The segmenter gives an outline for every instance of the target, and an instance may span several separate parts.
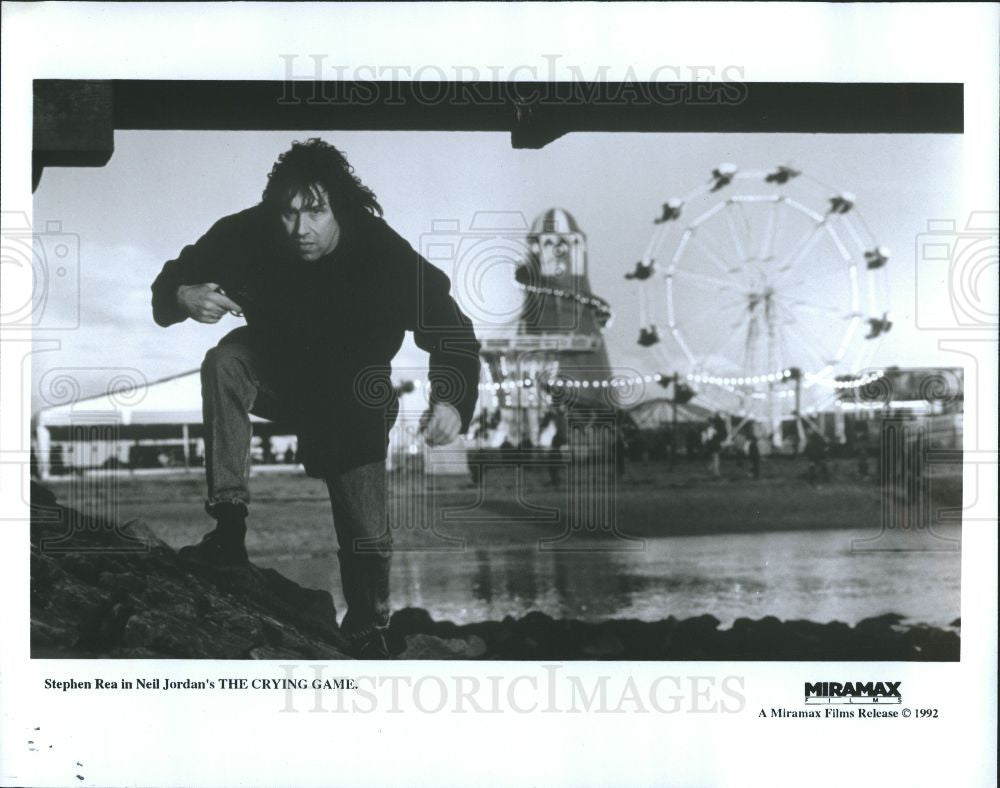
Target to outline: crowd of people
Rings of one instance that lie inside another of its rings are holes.
[[[625,477],[628,465],[652,462],[668,462],[672,465],[701,466],[708,477],[722,479],[724,466],[735,467],[735,475],[757,480],[763,478],[765,464],[772,458],[805,458],[807,465],[801,476],[814,485],[831,480],[830,457],[854,456],[857,464],[857,475],[863,479],[870,475],[870,444],[864,424],[857,427],[849,444],[837,444],[807,423],[784,436],[785,450],[775,451],[772,437],[761,423],[750,420],[737,420],[721,412],[714,414],[703,422],[682,422],[674,428],[668,424],[642,430],[627,414],[619,413],[615,422],[613,462],[614,472],[619,479]],[[470,435],[483,446],[522,457],[526,451],[554,458],[572,452],[574,440],[564,414],[549,412],[541,418],[535,441],[529,435],[519,435],[502,419],[500,410],[490,411],[483,410]],[[561,473],[554,462],[550,469],[551,483],[559,485]],[[732,479],[733,470],[725,473]]]

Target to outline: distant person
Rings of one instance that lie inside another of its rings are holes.
[[[723,414],[717,412],[712,418],[710,423],[720,438],[720,445],[725,444],[728,436],[728,428],[726,420]]]
[[[266,464],[269,465],[275,463],[275,457],[273,449],[272,439],[269,437],[265,437],[262,441],[262,464]]]
[[[484,442],[488,437],[490,429],[489,426],[489,416],[488,412],[484,407],[480,411],[477,421],[476,427],[474,429],[472,437],[480,442]]]
[[[752,479],[757,480],[761,479],[761,454],[760,450],[759,439],[755,433],[751,433],[749,441],[748,455],[750,462]]]
[[[719,431],[713,426],[709,426],[706,431],[705,440],[705,445],[709,458],[709,463],[708,468],[712,475],[717,478],[720,476],[720,459],[722,444],[722,437]]]
[[[733,438],[733,449],[738,469],[742,470],[744,460],[747,454],[747,447],[748,441],[742,431],[738,431]]]
[[[809,463],[808,479],[814,483],[818,481],[824,482],[829,480],[829,472],[826,461],[827,451],[826,441],[818,432],[810,431],[806,441],[805,455]]]
[[[559,489],[562,485],[562,473],[564,464],[563,455],[563,448],[566,444],[566,436],[564,425],[557,415],[555,418],[556,427],[556,431],[553,436],[548,453],[548,472],[550,485]]]
[[[866,427],[861,427],[856,431],[855,442],[855,451],[857,459],[857,472],[861,479],[866,479],[870,476],[869,457],[869,444],[868,431]]]
[[[227,312],[246,317],[247,325],[230,332],[207,354],[201,368],[208,496],[205,508],[217,525],[198,545],[181,549],[183,559],[213,566],[243,566],[249,562],[244,542],[249,503],[250,412],[289,423],[297,433],[298,456],[309,476],[326,480],[340,549],[338,555],[347,610],[341,626],[356,657],[387,656],[383,633],[389,621],[389,570],[392,540],[386,517],[386,460],[389,432],[398,414],[398,396],[390,380],[391,363],[409,330],[418,346],[429,353],[430,405],[421,422],[426,443],[447,445],[468,428],[477,398],[480,365],[474,328],[451,297],[448,277],[417,254],[384,220],[374,193],[361,183],[341,151],[319,139],[294,143],[273,165],[260,204],[217,221],[203,237],[166,264],[152,286],[154,320],[163,327],[191,318],[206,325],[218,322]]]
[[[626,467],[626,454],[628,450],[628,445],[626,441],[623,428],[618,425],[615,430],[615,473],[616,479],[620,480],[624,478]]]

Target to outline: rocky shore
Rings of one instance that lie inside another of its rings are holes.
[[[50,491],[33,484],[31,535],[31,645],[33,657],[260,659],[285,658],[346,659],[332,598],[328,592],[304,589],[272,569],[203,570],[181,563],[173,550],[137,521],[119,526],[59,505]]]
[[[782,621],[770,616],[757,620],[737,619],[729,629],[719,629],[720,621],[709,614],[682,620],[670,617],[660,621],[617,620],[595,623],[555,619],[535,611],[521,618],[461,625],[433,621],[425,609],[407,608],[392,616],[390,648],[414,650],[419,645],[425,657],[507,660],[688,660],[765,661],[958,661],[961,641],[957,632],[923,625],[903,625],[901,616],[890,614],[862,620],[852,627],[840,622]]]
[[[337,627],[335,605],[329,592],[305,589],[271,569],[208,570],[191,568],[178,560],[174,550],[137,521],[119,526],[60,505],[50,491],[32,484],[31,563],[31,655],[36,658],[345,659],[345,645]],[[739,619],[727,630],[710,614],[681,620],[670,617],[660,621],[614,620],[598,623],[554,619],[542,613],[463,625],[434,620],[426,610],[408,607],[392,615],[389,647],[400,659],[570,660],[861,660],[958,661],[960,646],[957,619],[949,629],[903,624],[901,616],[890,614],[864,620],[852,627],[845,623]]]

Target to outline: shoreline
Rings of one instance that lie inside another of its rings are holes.
[[[52,492],[32,483],[31,616],[32,657],[41,658],[283,659],[288,658],[345,659],[345,653],[330,592],[305,588],[277,571],[253,565],[244,570],[194,570],[178,561],[174,545],[163,540],[157,529],[118,517],[103,518],[60,505]],[[520,617],[463,624],[433,620],[427,610],[411,607],[396,611],[390,625],[391,648],[403,659],[572,660],[864,660],[953,661],[960,657],[959,620],[947,629],[907,622],[897,613],[862,619],[853,627],[841,622],[737,618],[729,629],[719,629],[720,620],[709,614],[656,620],[616,619],[588,622],[531,612]],[[204,530],[203,512],[187,521],[174,502],[165,502],[172,510],[171,524],[185,523],[186,529],[172,528],[172,543]],[[527,532],[537,540],[539,527],[528,525]]]

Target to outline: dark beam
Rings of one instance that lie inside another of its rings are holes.
[[[104,80],[35,80],[33,84],[33,140],[32,163],[33,191],[37,186],[45,166],[103,166],[109,161],[114,149],[113,99],[114,89],[111,82]]]
[[[513,148],[539,148],[569,132],[959,133],[963,131],[963,85],[952,83],[674,83],[340,82],[145,80],[35,80],[35,160],[38,174],[43,166],[101,166],[113,152],[113,130],[405,130],[500,131],[510,133]]]

